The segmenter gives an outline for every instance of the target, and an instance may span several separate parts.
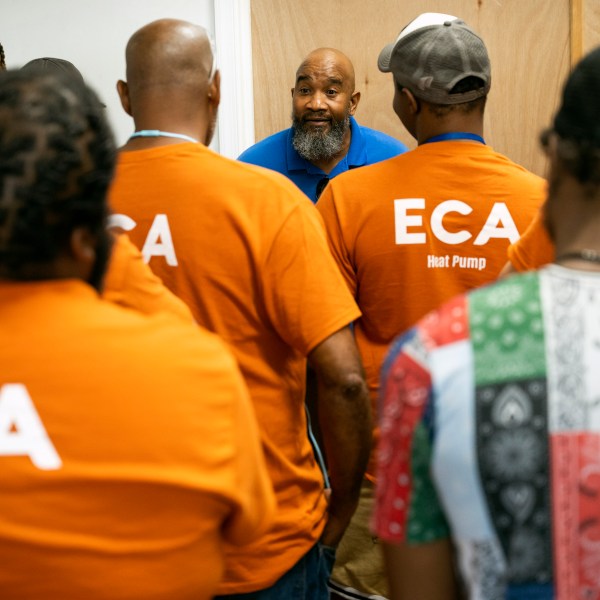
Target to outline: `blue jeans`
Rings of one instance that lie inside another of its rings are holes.
[[[330,596],[327,585],[335,558],[335,550],[318,543],[271,587],[261,590],[244,594],[238,594],[218,596],[214,600],[329,600]]]

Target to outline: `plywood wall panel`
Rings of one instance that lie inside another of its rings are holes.
[[[600,45],[600,0],[583,0],[583,50],[585,54]]]
[[[414,147],[414,143],[404,130],[392,109],[393,86],[390,75],[379,73],[376,63],[380,49],[396,37],[402,27],[419,13],[426,11],[447,12],[464,18],[486,41],[492,62],[493,80],[485,123],[487,143],[538,174],[545,171],[544,159],[536,144],[539,130],[547,125],[555,109],[560,88],[569,68],[569,0],[413,0],[251,0],[252,15],[256,140],[289,126],[291,107],[290,89],[293,85],[296,68],[307,53],[320,46],[333,46],[346,53],[353,61],[362,98],[357,114],[359,122],[390,134]],[[589,10],[596,10],[597,0],[586,0]]]

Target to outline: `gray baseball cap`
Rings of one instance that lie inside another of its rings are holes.
[[[50,57],[43,57],[32,60],[23,66],[21,70],[30,71],[39,71],[62,72],[82,83],[84,82],[83,78],[79,70],[69,61],[62,59]]]
[[[63,59],[51,57],[41,57],[30,61],[20,68],[21,70],[28,71],[36,71],[40,73],[46,72],[63,74],[81,83],[85,83],[81,72],[70,61]],[[106,104],[100,102],[101,106],[106,107]]]
[[[439,13],[424,13],[409,23],[400,33],[396,40],[384,48],[378,57],[378,67],[383,72],[391,72],[399,84],[407,88],[418,98],[436,104],[449,105],[472,101],[488,94],[491,84],[491,67],[486,47],[481,38],[460,19],[451,15]],[[483,87],[462,93],[449,93],[457,83],[469,76],[477,77],[483,81]]]

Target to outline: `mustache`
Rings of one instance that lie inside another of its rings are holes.
[[[325,112],[315,112],[303,115],[302,115],[301,119],[302,121],[311,120],[333,120],[333,117]]]

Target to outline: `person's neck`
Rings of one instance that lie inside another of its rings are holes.
[[[326,158],[313,161],[310,161],[313,165],[320,169],[328,175],[348,153],[351,141],[351,129],[349,128],[345,133],[340,151],[331,157]]]
[[[452,115],[447,118],[439,119],[432,115],[425,116],[418,121],[416,132],[416,138],[419,145],[423,144],[433,137],[451,133],[465,133],[483,137],[483,116],[479,114],[475,115]],[[464,140],[468,142],[473,140]]]
[[[134,119],[135,127],[134,136],[129,138],[120,150],[125,151],[131,151],[184,143],[193,141],[203,143],[206,135],[206,127],[200,122],[190,123],[192,122],[172,121],[157,118],[147,118],[143,119]],[[142,133],[144,135],[135,135]]]
[[[597,236],[594,238],[587,236],[578,236],[577,238],[567,243],[560,243],[556,245],[554,262],[559,265],[566,267],[580,270],[600,272],[600,242]]]
[[[555,222],[551,226],[554,233],[555,251],[555,263],[570,268],[589,271],[600,271],[600,216],[594,208],[600,200],[584,198],[580,202],[572,196],[562,200],[563,204],[568,204],[572,210],[565,209],[559,217],[559,222]]]
[[[595,249],[587,247],[573,250],[568,250],[557,255],[554,262],[559,265],[569,268],[586,271],[600,272],[600,248]]]

